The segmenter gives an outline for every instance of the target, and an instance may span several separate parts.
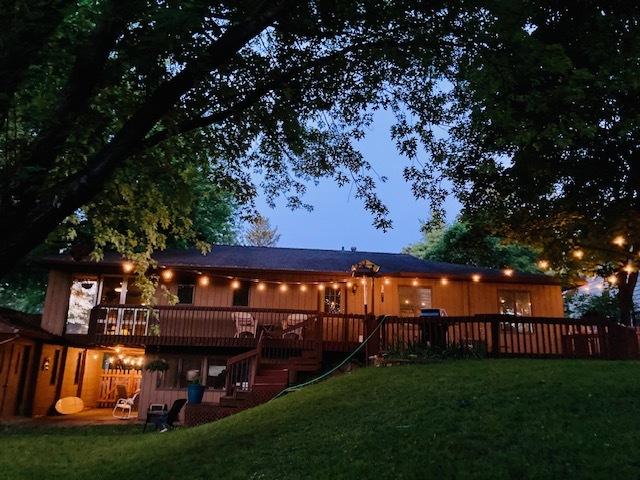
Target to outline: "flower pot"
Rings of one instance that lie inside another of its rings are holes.
[[[201,404],[205,388],[203,385],[195,384],[188,385],[187,393],[188,403],[191,404]]]

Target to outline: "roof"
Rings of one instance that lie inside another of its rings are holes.
[[[60,337],[50,333],[40,327],[41,319],[41,315],[37,314],[30,314],[6,308],[0,307],[0,339],[8,339],[14,337],[21,337],[30,338],[58,343],[65,343],[66,341]]]
[[[216,245],[206,255],[195,249],[180,250],[171,249],[153,254],[160,267],[166,267],[203,270],[238,270],[318,273],[340,275],[350,274],[352,265],[363,260],[369,260],[380,266],[379,275],[396,275],[426,277],[468,278],[475,273],[479,274],[486,280],[505,282],[552,284],[559,284],[558,280],[546,275],[514,272],[513,277],[506,277],[501,270],[438,262],[424,261],[407,254],[372,252],[345,250],[333,250],[240,246]],[[76,261],[69,255],[60,255],[43,258],[44,263],[51,265],[97,265],[89,260]],[[118,266],[122,260],[120,255],[113,253],[106,253],[98,265],[107,266]]]

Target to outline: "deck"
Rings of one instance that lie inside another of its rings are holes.
[[[355,348],[364,340],[365,320],[362,315],[328,313],[308,310],[274,309],[238,307],[165,306],[148,307],[137,305],[98,305],[92,310],[88,337],[89,342],[101,345],[158,346],[195,346],[252,349],[256,347],[258,339],[263,332],[274,342],[289,347],[309,341],[321,341],[323,351],[347,352]]]

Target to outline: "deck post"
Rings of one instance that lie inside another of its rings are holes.
[[[367,364],[370,358],[380,353],[380,335],[375,335],[369,339],[365,348],[366,356]],[[368,338],[371,333],[376,329],[381,318],[378,318],[371,314],[364,316],[364,339]]]
[[[491,352],[493,357],[498,357],[500,354],[500,324],[498,318],[494,317],[491,318],[491,338],[492,344]]]

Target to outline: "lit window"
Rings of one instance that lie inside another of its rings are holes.
[[[498,292],[499,298],[499,313],[504,315],[527,316],[527,317],[532,315],[530,293],[527,291],[501,290]]]
[[[341,313],[341,289],[324,289],[324,298],[325,312],[332,313]]]
[[[431,308],[432,304],[432,295],[431,288],[408,286],[398,286],[400,316],[409,317],[420,316],[420,309]]]

